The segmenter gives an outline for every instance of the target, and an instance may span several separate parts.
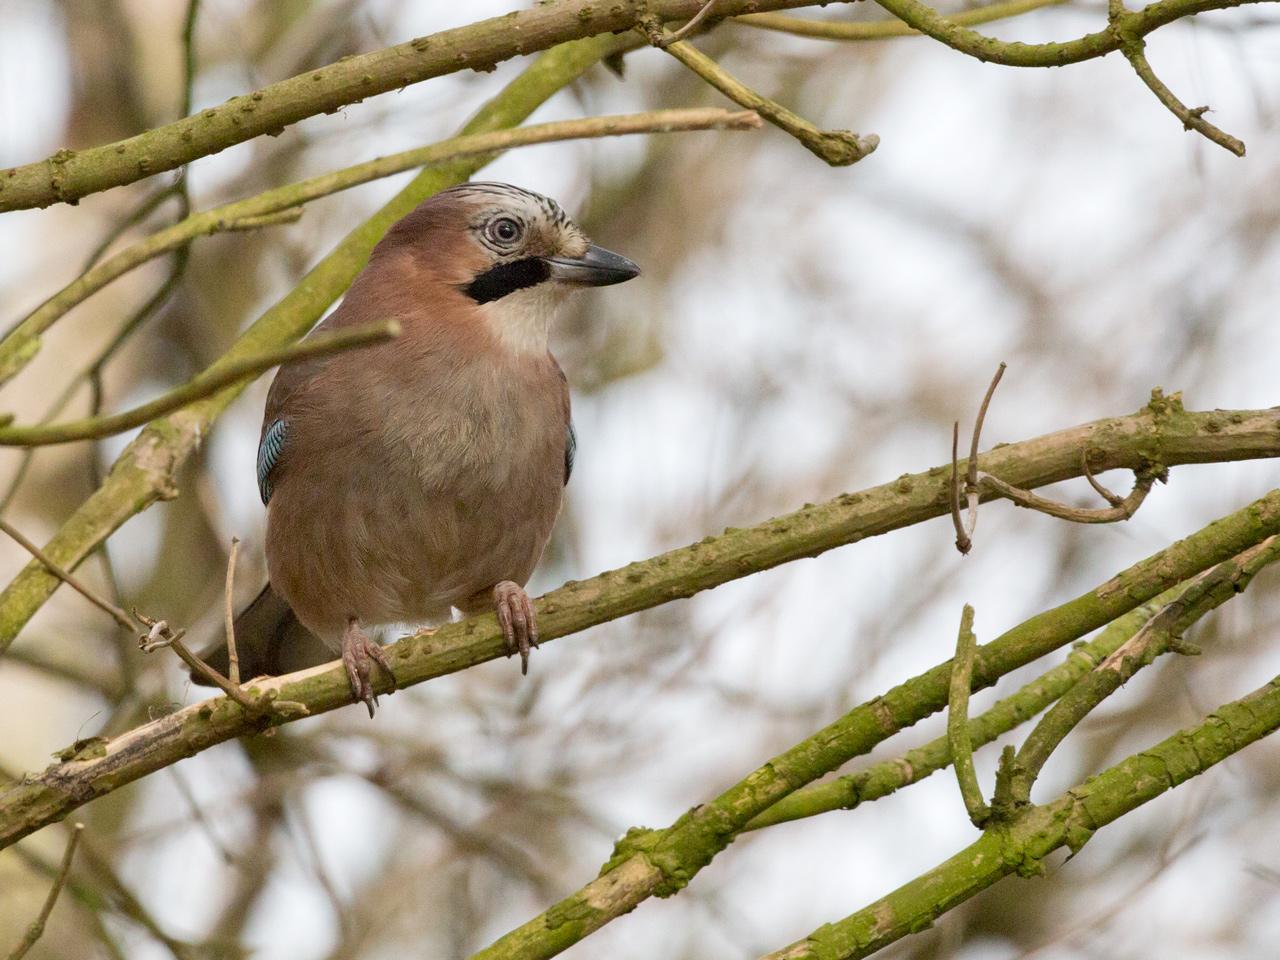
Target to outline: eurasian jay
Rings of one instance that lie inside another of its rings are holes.
[[[342,657],[354,695],[374,713],[372,666],[392,672],[382,649],[364,630],[380,624],[438,622],[456,608],[465,613],[495,609],[510,653],[520,653],[522,673],[539,638],[532,605],[524,587],[548,541],[573,464],[576,444],[566,378],[548,348],[549,323],[565,297],[576,288],[621,283],[640,273],[634,262],[592,244],[553,200],[508,184],[478,182],[450,188],[427,200],[388,230],[338,309],[316,329],[327,330],[395,318],[403,333],[388,343],[281,367],[268,393],[257,463],[257,480],[267,512],[266,550],[269,584],[234,623],[242,676],[276,674],[325,660],[313,638]],[[213,665],[226,671],[226,652],[210,654]]]

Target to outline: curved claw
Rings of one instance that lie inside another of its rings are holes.
[[[493,595],[497,618],[502,629],[509,656],[516,653],[520,654],[522,675],[527,675],[530,650],[539,646],[539,635],[532,601],[522,587],[512,581],[501,581],[493,587]]]
[[[352,617],[342,638],[342,658],[354,697],[365,704],[372,720],[378,703],[371,680],[371,664],[375,663],[384,670],[394,685],[395,677],[381,645],[369,638],[360,628],[357,620]]]

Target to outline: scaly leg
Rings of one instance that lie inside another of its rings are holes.
[[[538,632],[533,605],[528,595],[520,585],[508,580],[497,583],[493,588],[493,599],[498,619],[505,638],[509,655],[520,653],[522,676],[527,674],[530,650],[538,646]]]
[[[356,618],[350,618],[342,639],[342,660],[347,671],[352,692],[356,699],[365,702],[370,718],[374,717],[377,701],[370,678],[371,664],[376,662],[391,679],[394,687],[395,681],[394,674],[380,644],[370,639],[360,627]]]

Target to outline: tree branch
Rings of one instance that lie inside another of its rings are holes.
[[[1200,723],[1130,757],[1042,807],[1028,807],[1004,829],[987,831],[980,839],[945,862],[856,913],[820,928],[804,940],[768,955],[764,960],[849,960],[866,957],[910,933],[930,926],[940,913],[950,910],[1013,872],[1027,877],[1044,872],[1043,859],[1062,846],[1076,853],[1097,830],[1280,728],[1280,677],[1254,692],[1219,708]]]
[[[948,766],[953,758],[949,739],[946,733],[898,757],[882,761],[856,773],[802,787],[747,822],[744,832],[840,810],[852,811],[863,804],[879,800]],[[1133,635],[1175,595],[1180,585],[1112,621],[1092,640],[1074,649],[1062,663],[1045,672],[967,723],[972,746],[982,747],[1022,724],[1066,693],[1075,683]]]
[[[1029,44],[1013,41],[1000,41],[969,29],[945,17],[919,0],[876,0],[882,7],[911,27],[956,50],[981,61],[1016,67],[1051,67],[1083,62],[1121,49],[1125,41],[1122,35],[1139,38],[1180,18],[1212,10],[1233,8],[1247,4],[1271,2],[1275,0],[1160,0],[1137,11],[1126,12],[1105,28],[1070,41]]]
[[[1257,572],[1280,559],[1280,539],[1274,536],[1195,578],[1153,618],[1070,690],[1051,708],[1031,732],[1017,753],[1013,772],[1012,797],[1014,804],[1027,805],[1035,781],[1047,760],[1070,732],[1094,709],[1144,667],[1166,652],[1199,652],[1179,644],[1182,634],[1193,624],[1223,603],[1245,590]]]
[[[133,409],[115,414],[56,423],[25,426],[0,426],[0,446],[39,446],[106,437],[144,424],[153,419],[211,396],[230,386],[243,386],[266,370],[303,359],[323,356],[386,342],[398,336],[400,329],[396,320],[320,333],[296,343],[214,366],[187,383]]]
[[[42,935],[48,919],[68,878],[74,854],[84,828],[83,824],[78,823],[73,826],[66,845],[61,863],[51,888],[37,917],[30,925],[21,940],[8,956],[10,960],[21,960]]]
[[[973,631],[974,609],[966,603],[963,610],[949,684],[947,723],[947,737],[958,784],[970,821],[981,829],[991,812],[985,802],[974,768],[969,728],[968,707],[976,645],[976,639]]]
[[[1120,49],[1137,75],[1163,105],[1179,119],[1185,131],[1194,131],[1239,157],[1245,157],[1246,147],[1241,140],[1227,133],[1203,118],[1209,107],[1203,106],[1188,109],[1155,73],[1145,55],[1145,42],[1140,36],[1131,37],[1125,31],[1123,0],[1112,0],[1109,6],[1112,22],[1124,40]]]
[[[687,21],[698,14],[706,0],[648,0],[644,3],[599,3],[594,0],[564,0],[554,4],[543,4],[347,59],[282,81],[125,140],[80,151],[62,150],[41,161],[12,168],[0,176],[0,212],[76,201],[86,195],[137,181],[264,134],[276,135],[295,122],[431,78],[465,69],[486,70],[509,58],[550,48],[568,41],[626,32],[653,16],[662,21]],[[879,0],[884,8],[914,28],[978,59],[1018,66],[1056,66],[1101,56],[1120,48],[1121,40],[1110,28],[1064,43],[1034,44],[1004,43],[966,29],[916,0]],[[1140,37],[1180,17],[1267,0],[1162,0],[1125,16],[1124,29]],[[819,5],[823,0],[719,0],[715,14],[717,18]]]
[[[733,101],[759,115],[800,142],[805,148],[831,166],[845,166],[855,163],[874,151],[879,143],[879,137],[873,134],[862,136],[846,130],[823,131],[778,103],[755,92],[731,75],[710,58],[686,41],[673,42],[662,34],[660,24],[655,20],[646,23],[651,42],[667,52],[702,79]]]
[[[898,490],[901,481],[738,530],[552,591],[536,604],[543,643],[791,560],[823,552],[832,546],[906,524],[902,510],[860,508]],[[225,698],[215,698],[162,717],[93,748],[91,755],[71,758],[0,794],[0,848],[91,799],[213,745],[291,718],[257,716]],[[979,649],[974,672],[974,688],[986,687],[1001,676],[1114,619],[1168,588],[1280,531],[1280,490],[1133,566],[1097,589],[1027,622]],[[753,775],[727,800],[723,797],[672,834],[685,872],[691,876],[727,842],[722,815],[726,805],[732,809],[735,830],[792,790],[868,750],[889,735],[946,705],[951,664],[945,663],[853,711],[811,740],[769,763],[766,774]],[[493,614],[489,614],[399,640],[387,649],[399,689],[506,655],[506,645]],[[248,693],[302,704],[313,715],[354,702],[345,671],[339,662],[248,685]],[[947,494],[942,467],[924,507],[927,516],[943,513]],[[988,456],[1018,454],[1037,447],[1048,457],[1043,440],[1005,446]],[[658,890],[657,880],[638,894],[641,900]],[[389,681],[380,677],[377,692],[390,691]],[[1078,458],[1068,455],[1062,461],[1078,469]],[[1108,446],[1095,440],[1093,447],[1104,456]],[[1043,468],[1023,463],[1020,470],[1031,473]]]
[[[903,683],[883,695],[861,705],[788,750],[775,756],[710,802],[695,807],[663,831],[634,828],[620,841],[597,879],[473,956],[473,960],[505,960],[551,956],[653,896],[669,896],[679,891],[756,817],[787,795],[859,755],[864,754],[896,732],[945,707],[948,699],[952,665],[949,661]],[[978,650],[973,687],[987,687],[998,677],[1118,617],[1202,568],[1199,564],[1185,564],[1188,546],[1195,553],[1239,523],[1255,529],[1255,536],[1226,539],[1238,547],[1210,562],[1226,559],[1272,534],[1257,535],[1255,517],[1260,502],[1133,566],[1097,589],[1029,620]],[[1268,495],[1271,506],[1260,510],[1280,527],[1280,492]]]
[[[858,42],[922,35],[920,31],[897,19],[867,22],[804,19],[776,13],[761,13],[737,17],[733,22],[757,28],[817,39]],[[945,14],[945,19],[953,25],[972,26],[1016,17],[1045,7],[1059,5],[1068,0],[1008,0]]]
[[[77,201],[84,196],[149,177],[262,135],[280,135],[290,124],[413,84],[466,69],[487,71],[506,59],[547,50],[565,42],[590,38],[609,45],[617,41],[610,35],[632,30],[647,15],[665,20],[688,20],[700,11],[705,0],[650,0],[646,3],[604,4],[591,0],[564,0],[494,17],[368,53],[357,55],[270,85],[125,140],[77,151],[62,149],[46,159],[0,172],[0,212]],[[717,16],[725,17],[751,11],[786,9],[817,4],[817,0],[720,0]]]

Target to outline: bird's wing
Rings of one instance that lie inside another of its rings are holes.
[[[258,450],[256,464],[256,475],[261,498],[264,505],[269,503],[272,493],[271,475],[279,461],[284,449],[288,427],[286,419],[278,418],[271,421],[263,433]]]
[[[324,367],[328,358],[317,357],[284,365],[278,371],[269,391],[265,407],[263,424],[256,464],[259,490],[264,505],[269,502],[273,490],[272,473],[280,463],[286,451],[288,429],[290,400],[308,385]]]

